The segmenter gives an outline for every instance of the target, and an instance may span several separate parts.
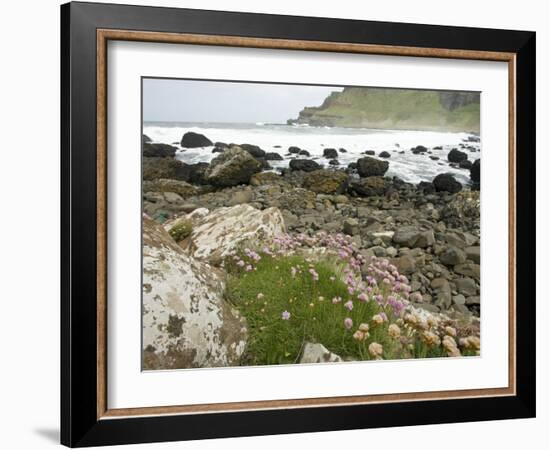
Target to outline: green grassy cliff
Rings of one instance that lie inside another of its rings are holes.
[[[306,107],[300,113],[298,118],[288,120],[288,124],[308,124],[312,126],[330,126],[393,129],[448,131],[462,131],[479,133],[480,125],[480,93],[399,89],[347,87],[343,91],[331,93],[319,107]]]

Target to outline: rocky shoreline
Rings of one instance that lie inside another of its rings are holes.
[[[276,173],[270,170],[269,160],[281,155],[277,152],[267,152],[255,145],[214,143],[214,152],[219,153],[210,163],[186,164],[174,158],[177,149],[167,144],[150,143],[144,135],[143,145],[143,212],[159,224],[172,222],[181,217],[198,216],[224,208],[242,205],[266,213],[263,217],[282,217],[282,222],[275,227],[291,234],[311,234],[321,231],[348,235],[361,255],[368,260],[373,256],[386,258],[410,281],[411,291],[409,299],[413,306],[431,313],[441,313],[463,320],[478,319],[480,312],[480,199],[479,193],[480,160],[469,161],[467,150],[471,143],[465,142],[461,149],[452,150],[448,156],[448,164],[456,165],[470,172],[471,184],[463,187],[451,174],[440,173],[434,180],[413,185],[396,178],[383,177],[391,163],[391,155],[364,155],[344,169],[335,164],[324,167],[307,157],[303,149],[292,147],[287,152],[301,156],[292,160],[288,168]],[[205,136],[186,133],[181,144],[199,147],[210,141]],[[407,151],[426,158],[431,150],[420,145]],[[210,258],[207,263],[218,268],[222,263],[222,258]],[[228,210],[220,210],[219,220],[223,220]],[[246,224],[239,223],[239,227],[246,228]]]

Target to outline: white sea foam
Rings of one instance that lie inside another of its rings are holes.
[[[328,165],[328,160],[323,157],[323,148],[347,149],[345,153],[339,153],[338,158],[341,167],[345,167],[359,158],[365,150],[374,150],[377,156],[381,151],[388,151],[392,156],[388,159],[390,166],[386,176],[397,176],[408,182],[431,181],[437,174],[449,172],[454,174],[457,180],[465,184],[469,183],[469,171],[464,169],[456,169],[448,165],[447,155],[452,148],[459,148],[459,144],[469,137],[469,133],[451,133],[424,131],[380,130],[295,126],[264,124],[208,124],[176,123],[144,123],[143,132],[155,142],[169,143],[178,147],[177,158],[186,163],[208,162],[218,154],[212,152],[213,147],[189,149],[181,149],[178,143],[185,132],[192,131],[203,134],[213,142],[235,143],[240,144],[245,143],[257,145],[267,152],[276,152],[284,157],[284,161],[269,161],[274,168],[287,167],[291,158],[288,154],[288,147],[297,146],[310,152],[310,158],[324,165]],[[414,154],[409,150],[418,145],[422,145],[428,148],[431,154]],[[472,162],[480,157],[480,153],[465,151]],[[438,156],[440,160],[433,160],[428,156]],[[479,144],[468,144],[473,146],[479,150]],[[441,145],[442,149],[433,149]]]

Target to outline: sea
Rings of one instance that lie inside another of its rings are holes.
[[[323,157],[323,148],[346,149],[337,156],[342,168],[359,159],[366,150],[374,150],[377,156],[381,151],[388,151],[392,157],[387,159],[390,163],[386,176],[396,176],[407,182],[414,183],[431,180],[440,173],[451,173],[463,184],[470,184],[469,170],[450,167],[447,160],[447,155],[451,149],[456,148],[466,152],[472,162],[480,157],[480,143],[469,142],[465,145],[474,147],[472,152],[467,149],[462,149],[458,146],[467,141],[471,134],[460,132],[445,132],[371,129],[328,127],[315,127],[303,125],[269,124],[260,122],[251,124],[233,123],[148,122],[144,122],[142,132],[155,142],[171,144],[178,148],[176,158],[186,163],[209,162],[219,153],[212,153],[213,147],[208,147],[189,149],[181,148],[179,143],[184,133],[191,131],[203,134],[213,142],[257,145],[267,152],[278,152],[284,159],[280,161],[268,161],[274,170],[287,167],[290,160],[297,155],[288,155],[288,147],[295,146],[308,151],[311,156],[307,159],[312,159],[323,165],[328,166],[328,160]],[[413,154],[409,149],[421,145],[428,148],[431,154]],[[439,160],[429,159],[435,155]]]

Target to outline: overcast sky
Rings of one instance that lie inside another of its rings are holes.
[[[219,122],[245,122],[286,123],[287,119],[296,118],[301,110],[306,106],[319,106],[332,91],[343,89],[336,87],[289,85],[230,82],[160,79],[147,79],[143,80],[143,121]]]

